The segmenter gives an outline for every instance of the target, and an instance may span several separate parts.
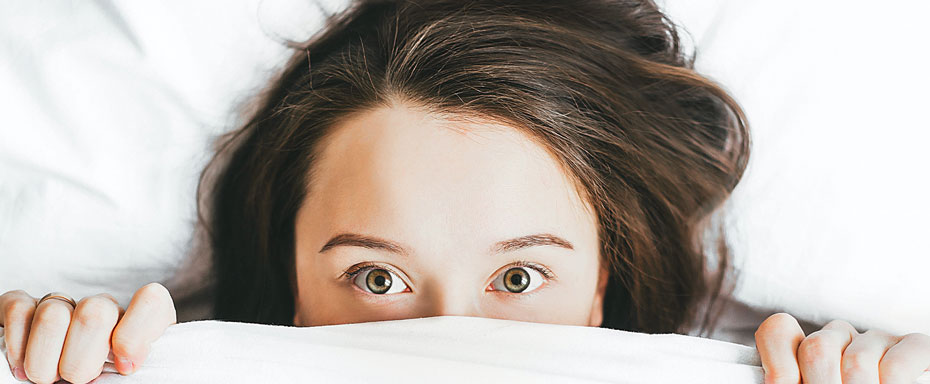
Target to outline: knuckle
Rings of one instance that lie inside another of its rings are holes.
[[[147,307],[159,309],[157,313],[164,314],[169,317],[171,322],[176,322],[176,314],[174,304],[169,291],[162,285],[158,283],[149,283],[138,290],[133,300]]]
[[[6,313],[7,318],[11,321],[15,321],[24,320],[30,316],[35,309],[35,304],[32,300],[18,299],[14,299],[7,304]]]
[[[163,300],[167,298],[170,299],[170,294],[166,288],[162,285],[158,283],[149,283],[144,286],[137,291],[140,296],[149,300]]]
[[[849,323],[843,320],[838,319],[834,319],[825,324],[826,327],[826,325],[835,326],[845,326],[849,325],[852,326]]]
[[[99,297],[89,297],[82,300],[78,305],[73,316],[73,321],[84,327],[92,328],[112,326],[115,322],[118,316],[118,310],[114,303],[105,298]]]
[[[902,369],[906,369],[907,365],[899,359],[882,359],[879,363],[879,369],[883,377],[884,376],[894,374],[902,371]]]
[[[801,343],[798,349],[798,360],[802,365],[812,367],[817,367],[829,365],[829,359],[834,356],[833,346],[828,337],[828,333],[821,333],[824,331],[818,331],[804,339]]]
[[[770,321],[778,323],[792,323],[797,321],[793,316],[787,313],[781,312],[783,313],[777,313],[770,316],[765,320]]]
[[[861,353],[855,353],[853,354],[844,354],[842,362],[841,372],[843,377],[870,377],[871,372],[877,371],[878,366],[878,362]]]
[[[12,290],[6,292],[1,295],[0,294],[0,298],[7,299],[12,298],[21,299],[25,299],[30,298],[32,297],[22,290]]]
[[[829,322],[823,326],[835,330],[842,330],[853,331],[857,333],[858,331],[852,324],[844,320],[836,319]]]
[[[759,327],[755,333],[757,337],[763,335],[775,332],[787,326],[797,324],[797,320],[789,314],[785,313],[777,313],[768,317]]]
[[[903,336],[902,340],[909,340],[917,343],[922,345],[926,348],[930,348],[930,335],[925,334],[921,333],[911,333]]]
[[[70,324],[71,318],[71,310],[68,305],[43,305],[36,309],[34,316],[34,324],[38,324],[40,326],[45,326],[53,328],[59,328],[66,327]]]

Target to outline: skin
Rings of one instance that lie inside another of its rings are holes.
[[[608,274],[600,269],[596,218],[579,196],[571,180],[547,151],[510,127],[489,123],[450,123],[400,103],[391,108],[382,108],[354,117],[336,126],[324,142],[308,193],[296,219],[296,257],[297,285],[295,325],[309,326],[444,315],[476,316],[547,323],[597,326],[601,321],[601,301]],[[341,276],[346,269],[369,261],[395,270],[394,282],[406,284],[410,291],[377,295]],[[493,280],[520,260],[543,265],[556,276],[551,280],[526,267],[531,281],[545,281],[538,288],[517,294],[504,290],[488,290]],[[339,234],[356,234],[397,244],[403,251],[372,247],[357,242],[322,248]],[[570,243],[570,247],[548,244],[532,245],[504,252],[499,242],[526,236],[556,237]]]
[[[176,312],[169,293],[161,284],[151,283],[140,288],[133,296],[127,309],[122,309],[111,295],[103,294],[82,298],[75,307],[63,301],[53,299],[40,302],[21,290],[7,292],[0,296],[0,326],[4,327],[8,358],[13,375],[18,379],[43,384],[53,383],[61,379],[74,383],[87,383],[101,374],[105,360],[109,358],[121,374],[128,375],[135,371],[147,357],[150,344],[164,333],[165,328],[176,323]]]
[[[599,264],[596,222],[588,204],[579,197],[568,175],[544,149],[512,127],[486,122],[450,122],[400,103],[354,115],[335,127],[320,150],[308,195],[298,213],[295,229],[297,281],[295,325],[310,326],[445,315],[477,316],[557,324],[597,326],[602,320],[601,306],[607,276]],[[46,300],[36,307],[36,299],[19,290],[0,295],[0,325],[5,327],[8,355],[15,377],[49,384],[61,378],[74,383],[86,383],[98,376],[109,353],[121,374],[132,374],[147,358],[149,345],[177,320],[168,290],[154,282],[137,291],[125,312],[108,294],[82,298],[75,309],[60,300]],[[930,336],[919,334],[896,336],[878,331],[858,332],[848,322],[834,321],[807,336],[792,316],[780,312],[763,321],[755,335],[767,383],[854,383],[911,384],[930,364]],[[533,289],[510,293],[498,278],[517,261],[531,262],[548,268],[555,278],[530,273]],[[342,273],[364,262],[392,270],[392,292],[373,294],[365,279],[345,279]]]

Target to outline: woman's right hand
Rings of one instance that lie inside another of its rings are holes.
[[[132,374],[148,355],[150,344],[164,333],[167,327],[176,323],[176,311],[169,293],[165,287],[155,282],[138,289],[126,310],[122,309],[111,295],[103,294],[82,298],[75,308],[65,301],[49,299],[37,305],[38,300],[19,290],[7,292],[0,296],[0,324],[4,329],[8,360],[16,378],[41,384],[57,382],[60,378],[73,383],[87,383],[99,376],[107,359],[112,359],[118,371],[123,375]]]

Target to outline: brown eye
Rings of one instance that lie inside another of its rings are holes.
[[[390,288],[392,284],[390,273],[382,269],[372,269],[367,275],[366,282],[367,286],[372,293],[381,294],[386,293]]]
[[[517,266],[508,269],[504,272],[498,275],[491,283],[487,290],[499,291],[513,293],[525,293],[533,291],[540,287],[543,283],[549,280],[549,275],[544,276],[541,272],[534,268],[530,267]]]
[[[522,268],[511,268],[504,273],[503,279],[505,288],[509,291],[515,293],[523,292],[530,285],[530,277],[526,270]]]
[[[371,293],[380,295],[385,294],[390,294],[403,292],[407,290],[407,285],[398,276],[386,269],[375,267],[369,267],[358,273],[354,279],[354,284],[363,290]]]

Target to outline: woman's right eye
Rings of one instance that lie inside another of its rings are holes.
[[[488,288],[493,288],[491,290],[514,293],[528,293],[538,288],[544,282],[545,278],[541,273],[533,268],[526,268],[517,266],[509,269],[494,279]]]
[[[380,295],[385,294],[401,293],[409,290],[407,286],[402,279],[392,272],[384,268],[370,267],[362,270],[357,273],[353,280],[355,285],[367,292]]]

